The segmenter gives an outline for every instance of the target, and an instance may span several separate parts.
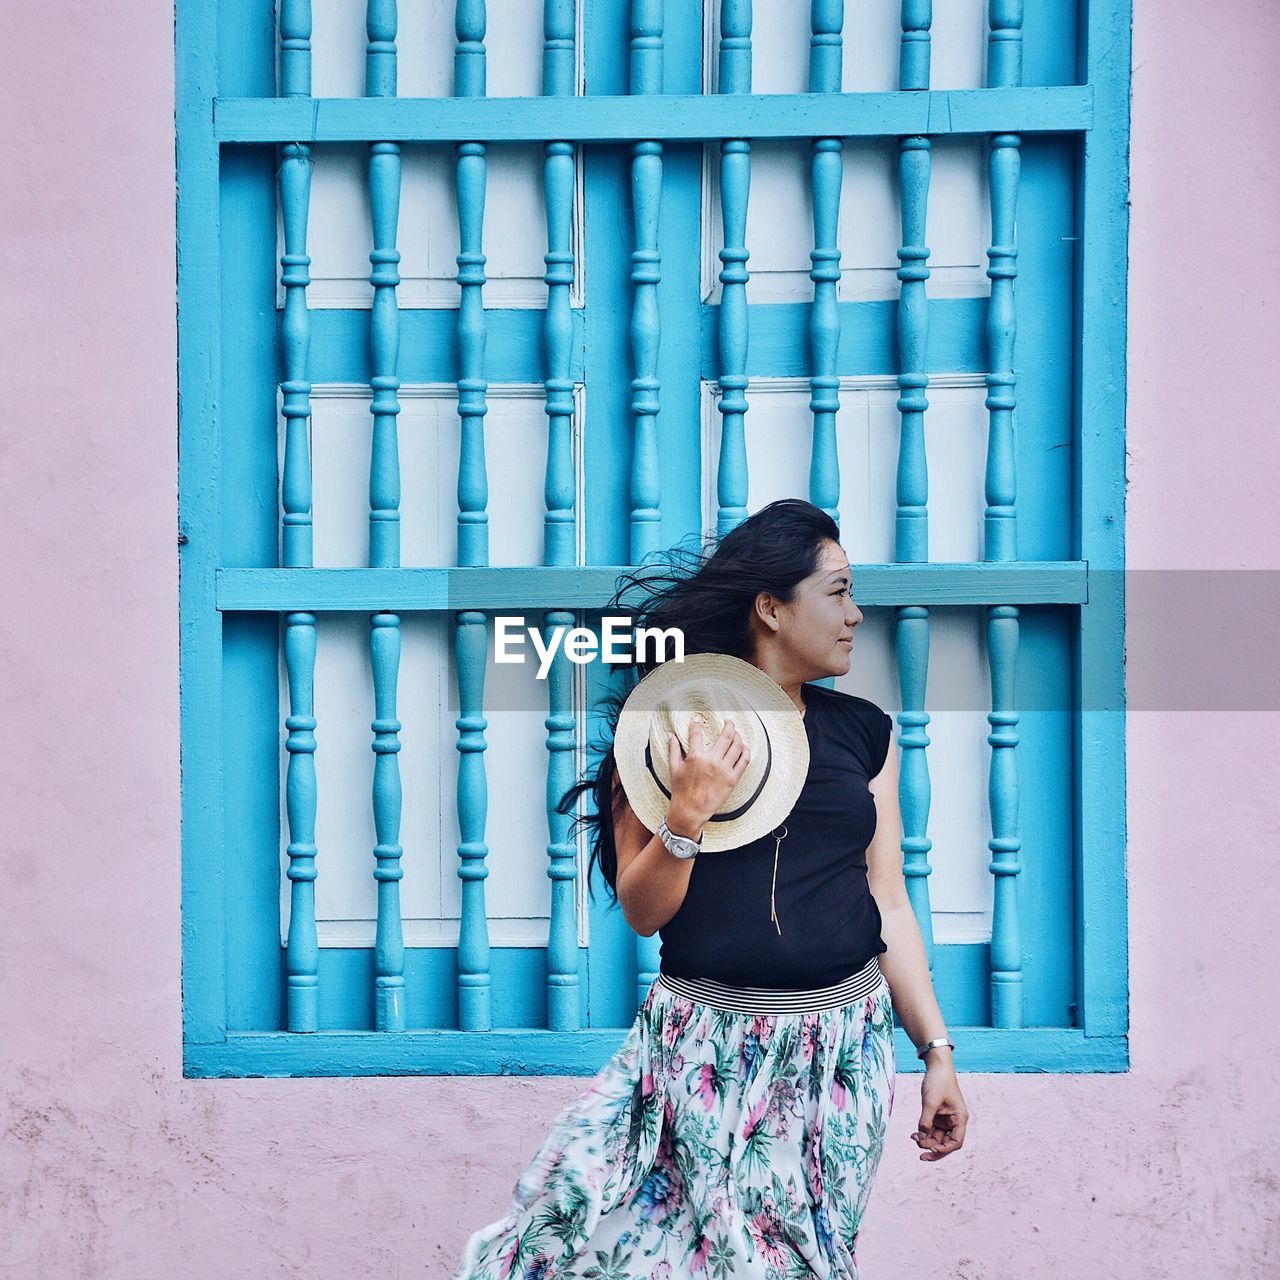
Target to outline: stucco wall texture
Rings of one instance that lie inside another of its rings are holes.
[[[583,1085],[577,1078],[189,1081],[181,1071],[176,489],[176,382],[172,8],[158,0],[90,6],[57,1],[8,9],[0,56],[0,332],[3,552],[0,947],[0,1273],[21,1278],[446,1277],[469,1230],[496,1215],[553,1113]],[[918,1076],[904,1080],[864,1231],[861,1259],[868,1280],[917,1275],[992,1280],[1047,1274],[1111,1278],[1259,1277],[1280,1270],[1274,1099],[1280,1091],[1271,934],[1280,909],[1276,864],[1278,715],[1132,709],[1128,725],[1132,1073],[1120,1077],[962,1075],[973,1116],[967,1148],[939,1164],[920,1163],[908,1135],[918,1118]],[[1280,271],[1277,247],[1280,29],[1263,0],[1207,11],[1190,0],[1135,2],[1130,310],[1128,548],[1130,568],[1276,568],[1273,510],[1280,440],[1267,411]],[[1129,635],[1130,673],[1185,645],[1208,621],[1191,608],[1164,626]]]

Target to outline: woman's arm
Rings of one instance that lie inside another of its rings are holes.
[[[935,995],[922,936],[906,890],[902,856],[902,828],[898,794],[898,758],[891,741],[884,767],[868,785],[876,802],[877,826],[867,851],[868,883],[881,915],[881,934],[887,948],[878,961],[891,990],[893,1007],[900,1023],[914,1045],[946,1035],[946,1026]],[[919,1130],[913,1136],[924,1152],[921,1159],[936,1160],[962,1146],[968,1116],[955,1073],[952,1050],[944,1044],[930,1049],[925,1055],[926,1073],[922,1088],[923,1106]]]
[[[629,925],[639,936],[652,936],[677,913],[686,896],[694,860],[682,860],[671,854],[659,838],[640,822],[624,795],[620,799],[614,822],[614,833],[617,862],[616,888],[618,900]],[[668,825],[675,834],[697,839],[702,835],[707,818],[683,812],[674,803],[667,812]]]
[[[612,814],[617,858],[616,888],[618,900],[631,927],[642,936],[652,936],[677,913],[686,896],[694,859],[678,859],[639,821],[624,794]],[[668,762],[671,781],[671,798],[667,814],[668,826],[674,834],[700,840],[706,825],[744,773],[750,758],[745,743],[731,718],[725,722],[716,740],[707,745],[700,717],[691,720],[689,749],[686,754],[674,732],[668,735]]]
[[[882,919],[882,937],[888,949],[880,958],[880,965],[891,988],[897,1018],[915,1045],[946,1035],[945,1023],[936,999],[920,930],[906,891],[901,845],[902,831],[898,794],[898,757],[891,742],[883,769],[869,784],[876,803],[877,819],[875,834],[867,849],[868,882]],[[945,1046],[930,1050],[925,1060],[928,1065],[935,1059],[951,1059],[952,1050]]]

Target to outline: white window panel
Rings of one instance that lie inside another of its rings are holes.
[[[813,225],[809,146],[791,140],[752,141],[746,236],[749,303],[810,301],[814,286],[810,277]],[[931,180],[926,222],[926,242],[930,251],[927,291],[932,298],[989,296],[986,250],[991,228],[984,137],[946,137],[933,139]],[[902,242],[897,172],[897,142],[891,139],[846,139],[838,235],[842,269],[836,293],[840,301],[896,299],[900,292],[897,251]],[[719,252],[723,246],[718,143],[704,146],[702,220],[703,299],[718,304],[721,294]]]
[[[377,882],[373,879],[375,834],[372,810],[374,755],[371,748],[374,693],[369,661],[369,622],[365,613],[318,613],[315,680],[317,816],[316,921],[320,946],[372,946],[376,937]],[[405,945],[454,947],[458,944],[461,895],[457,851],[461,838],[454,800],[461,757],[456,747],[458,709],[453,670],[454,626],[446,616],[401,614],[402,648],[396,709],[401,722],[399,764],[403,801],[399,838],[403,848],[400,893]],[[495,665],[490,644],[484,696],[488,808],[483,839],[489,847],[485,892],[490,941],[493,946],[546,946],[549,932],[550,881],[547,875],[546,746],[547,684],[536,679],[537,663]],[[579,833],[577,912],[579,945],[588,945],[585,875],[588,853],[585,833]],[[290,890],[286,827],[281,836],[281,944],[287,941]],[[285,814],[288,754],[281,739],[280,806]],[[581,724],[585,688],[575,667],[574,704]],[[288,706],[282,644],[279,668],[281,705]],[[580,777],[587,761],[581,736],[573,765]]]
[[[935,939],[939,943],[989,941],[995,880],[989,871],[991,823],[987,788],[992,749],[986,740],[991,731],[986,712],[990,705],[990,684],[986,640],[986,609],[980,606],[950,606],[931,610],[926,708],[931,718],[926,730],[930,740],[927,753],[931,792],[927,832],[931,841],[929,886]],[[891,703],[882,703],[888,711],[899,707],[895,680]]]
[[[792,141],[752,140],[746,244],[749,253],[747,295],[750,303],[811,299],[812,212],[809,147]],[[934,138],[926,236],[930,250],[928,291],[931,297],[987,296],[986,254],[990,223],[985,138]],[[900,286],[896,276],[901,235],[897,177],[898,147],[896,139],[845,140],[839,235],[842,273],[836,294],[843,301],[897,298]],[[753,5],[752,48],[769,54],[752,58],[752,86],[755,93],[808,93],[810,6],[783,0],[759,0]],[[901,26],[898,0],[845,7],[842,86],[845,92],[897,91]],[[986,7],[982,0],[956,0],[935,8],[931,30],[931,85],[938,89],[982,87],[985,77]],[[703,208],[703,299],[717,304],[721,296],[719,251],[723,246],[719,188],[719,143],[704,147]],[[716,92],[718,82],[719,0],[704,5],[704,92]]]
[[[371,806],[373,693],[366,613],[318,614],[315,689],[317,728],[317,928],[322,946],[370,946],[375,938],[376,896],[372,852],[376,839]],[[403,725],[399,758],[403,792],[401,897],[406,946],[456,946],[461,886],[457,878],[457,702],[451,621],[438,616],[402,613],[398,713]],[[494,663],[490,620],[489,659],[483,695],[489,806],[485,835],[491,876],[485,882],[492,945],[545,946],[549,925],[550,889],[547,877],[546,746],[547,683],[537,679],[537,661],[516,665]],[[495,384],[489,388],[485,432],[491,565],[537,565],[542,562],[547,422],[542,384]],[[368,563],[368,482],[372,428],[369,389],[362,385],[317,385],[313,390],[311,438],[315,567],[359,567]],[[457,479],[460,433],[454,385],[409,385],[399,389],[402,565],[456,564]],[[572,444],[577,512],[583,512],[582,425],[583,388],[576,389]],[[579,833],[579,945],[587,945],[586,833]],[[287,829],[282,836],[281,940],[288,922]],[[574,709],[581,727],[586,703],[583,668],[574,668]],[[281,739],[280,813],[284,814],[287,755]],[[581,729],[574,776],[581,776],[588,764]],[[280,706],[288,707],[288,688],[280,645]],[[585,521],[578,518],[577,564],[585,560]],[[541,625],[538,612],[525,625]]]
[[[896,476],[901,417],[896,405],[899,392],[893,376],[843,377],[838,385],[841,407],[836,417],[842,542],[855,563],[894,563],[895,554]],[[985,508],[984,477],[988,415],[984,403],[987,388],[982,374],[934,374],[929,382],[925,432],[929,485],[930,561],[935,562],[970,562],[981,558],[981,534]],[[749,480],[749,510],[757,510],[777,498],[808,494],[812,438],[809,378],[752,378],[745,392],[750,408],[745,416]],[[716,383],[702,382],[704,522],[708,531],[715,527],[716,480],[722,424]]]
[[[488,144],[483,249],[486,257],[484,299],[487,308],[545,308],[549,294],[544,278],[547,246],[543,147],[536,144]],[[314,147],[308,239],[311,283],[306,290],[310,309],[369,309],[374,291],[369,279],[372,241],[368,187],[368,148],[363,144],[330,144]],[[400,309],[457,308],[460,298],[456,260],[460,249],[453,146],[404,143],[397,248],[401,255],[397,301]],[[575,148],[575,201],[570,232],[575,278],[570,287],[571,306],[582,305],[581,149]],[[277,213],[277,258],[283,253],[283,222]],[[277,306],[283,306],[283,286],[277,282]]]
[[[932,375],[925,393],[928,401],[924,430],[928,487],[929,561],[974,563],[982,558],[985,507],[985,471],[989,425],[984,374]],[[872,479],[865,506],[873,522],[866,532],[867,555],[858,554],[860,560],[893,563],[895,555],[896,474],[901,432],[901,414],[896,405],[899,394],[894,378],[869,380],[865,394],[869,423],[869,463],[865,470]]]
[[[400,470],[401,564],[407,567],[456,565],[458,504],[457,481],[461,431],[455,384],[404,384],[397,393],[401,406],[397,424]],[[545,517],[545,467],[548,427],[543,384],[494,384],[487,391],[488,411],[484,419],[490,558],[492,566],[540,565],[543,561]],[[313,498],[313,562],[316,568],[367,566],[369,541],[368,488],[373,425],[370,389],[362,384],[316,384],[312,393],[311,447]],[[575,387],[571,444],[578,513],[583,511],[582,423],[583,387]],[[585,520],[577,521],[577,563],[585,563]],[[284,419],[279,417],[278,464],[283,469]]]
[[[372,248],[367,178],[368,148],[363,144],[328,144],[314,147],[308,242],[311,282],[307,290],[308,307],[366,309],[372,304],[369,254]],[[541,144],[488,144],[484,238],[487,307],[540,308],[546,306],[546,221]],[[402,186],[397,246],[401,255],[397,302],[402,309],[457,308],[461,292],[456,282],[458,242],[454,146],[402,143]],[[456,38],[453,0],[429,0],[424,4],[399,6],[397,76],[400,97],[452,96]],[[490,96],[538,96],[542,93],[542,7],[513,0],[488,0],[486,34],[486,89]],[[365,83],[365,5],[362,0],[321,0],[313,5],[313,95],[317,97],[362,97]],[[575,259],[571,305],[582,306],[581,148],[575,148],[575,199],[570,243]],[[581,5],[577,6],[577,92],[583,93]],[[283,230],[278,218],[277,261],[283,252]],[[277,281],[277,306],[283,306],[283,288]]]
[[[808,92],[810,5],[792,0],[754,0],[752,11],[752,89],[761,94]],[[842,89],[846,92],[878,92],[898,90],[901,0],[875,0],[871,3],[846,4],[843,26]],[[986,70],[987,7],[984,0],[951,0],[933,7],[931,26],[931,88],[958,89],[984,87]],[[717,92],[720,0],[708,0],[704,5],[704,92]]]
[[[439,97],[452,95],[456,38],[454,0],[423,0],[398,6],[397,43],[398,59],[397,76],[399,97]],[[543,6],[522,0],[486,0],[486,89],[490,96],[539,96],[542,90]],[[315,97],[362,97],[365,92],[366,0],[313,0],[312,92]],[[582,93],[582,4],[577,4],[577,37],[578,93]]]

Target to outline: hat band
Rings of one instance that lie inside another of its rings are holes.
[[[728,821],[736,819],[744,815],[757,800],[764,788],[770,773],[772,756],[771,747],[767,726],[762,716],[759,720],[764,732],[767,750],[765,766],[758,786],[749,798],[739,807],[731,811],[715,814],[709,819],[709,823]],[[650,743],[645,744],[645,766],[656,785],[669,802],[672,798],[669,789],[663,785],[654,768]]]

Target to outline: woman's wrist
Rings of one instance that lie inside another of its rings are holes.
[[[666,819],[669,830],[675,835],[695,840],[701,840],[708,817],[674,799],[669,806]]]

